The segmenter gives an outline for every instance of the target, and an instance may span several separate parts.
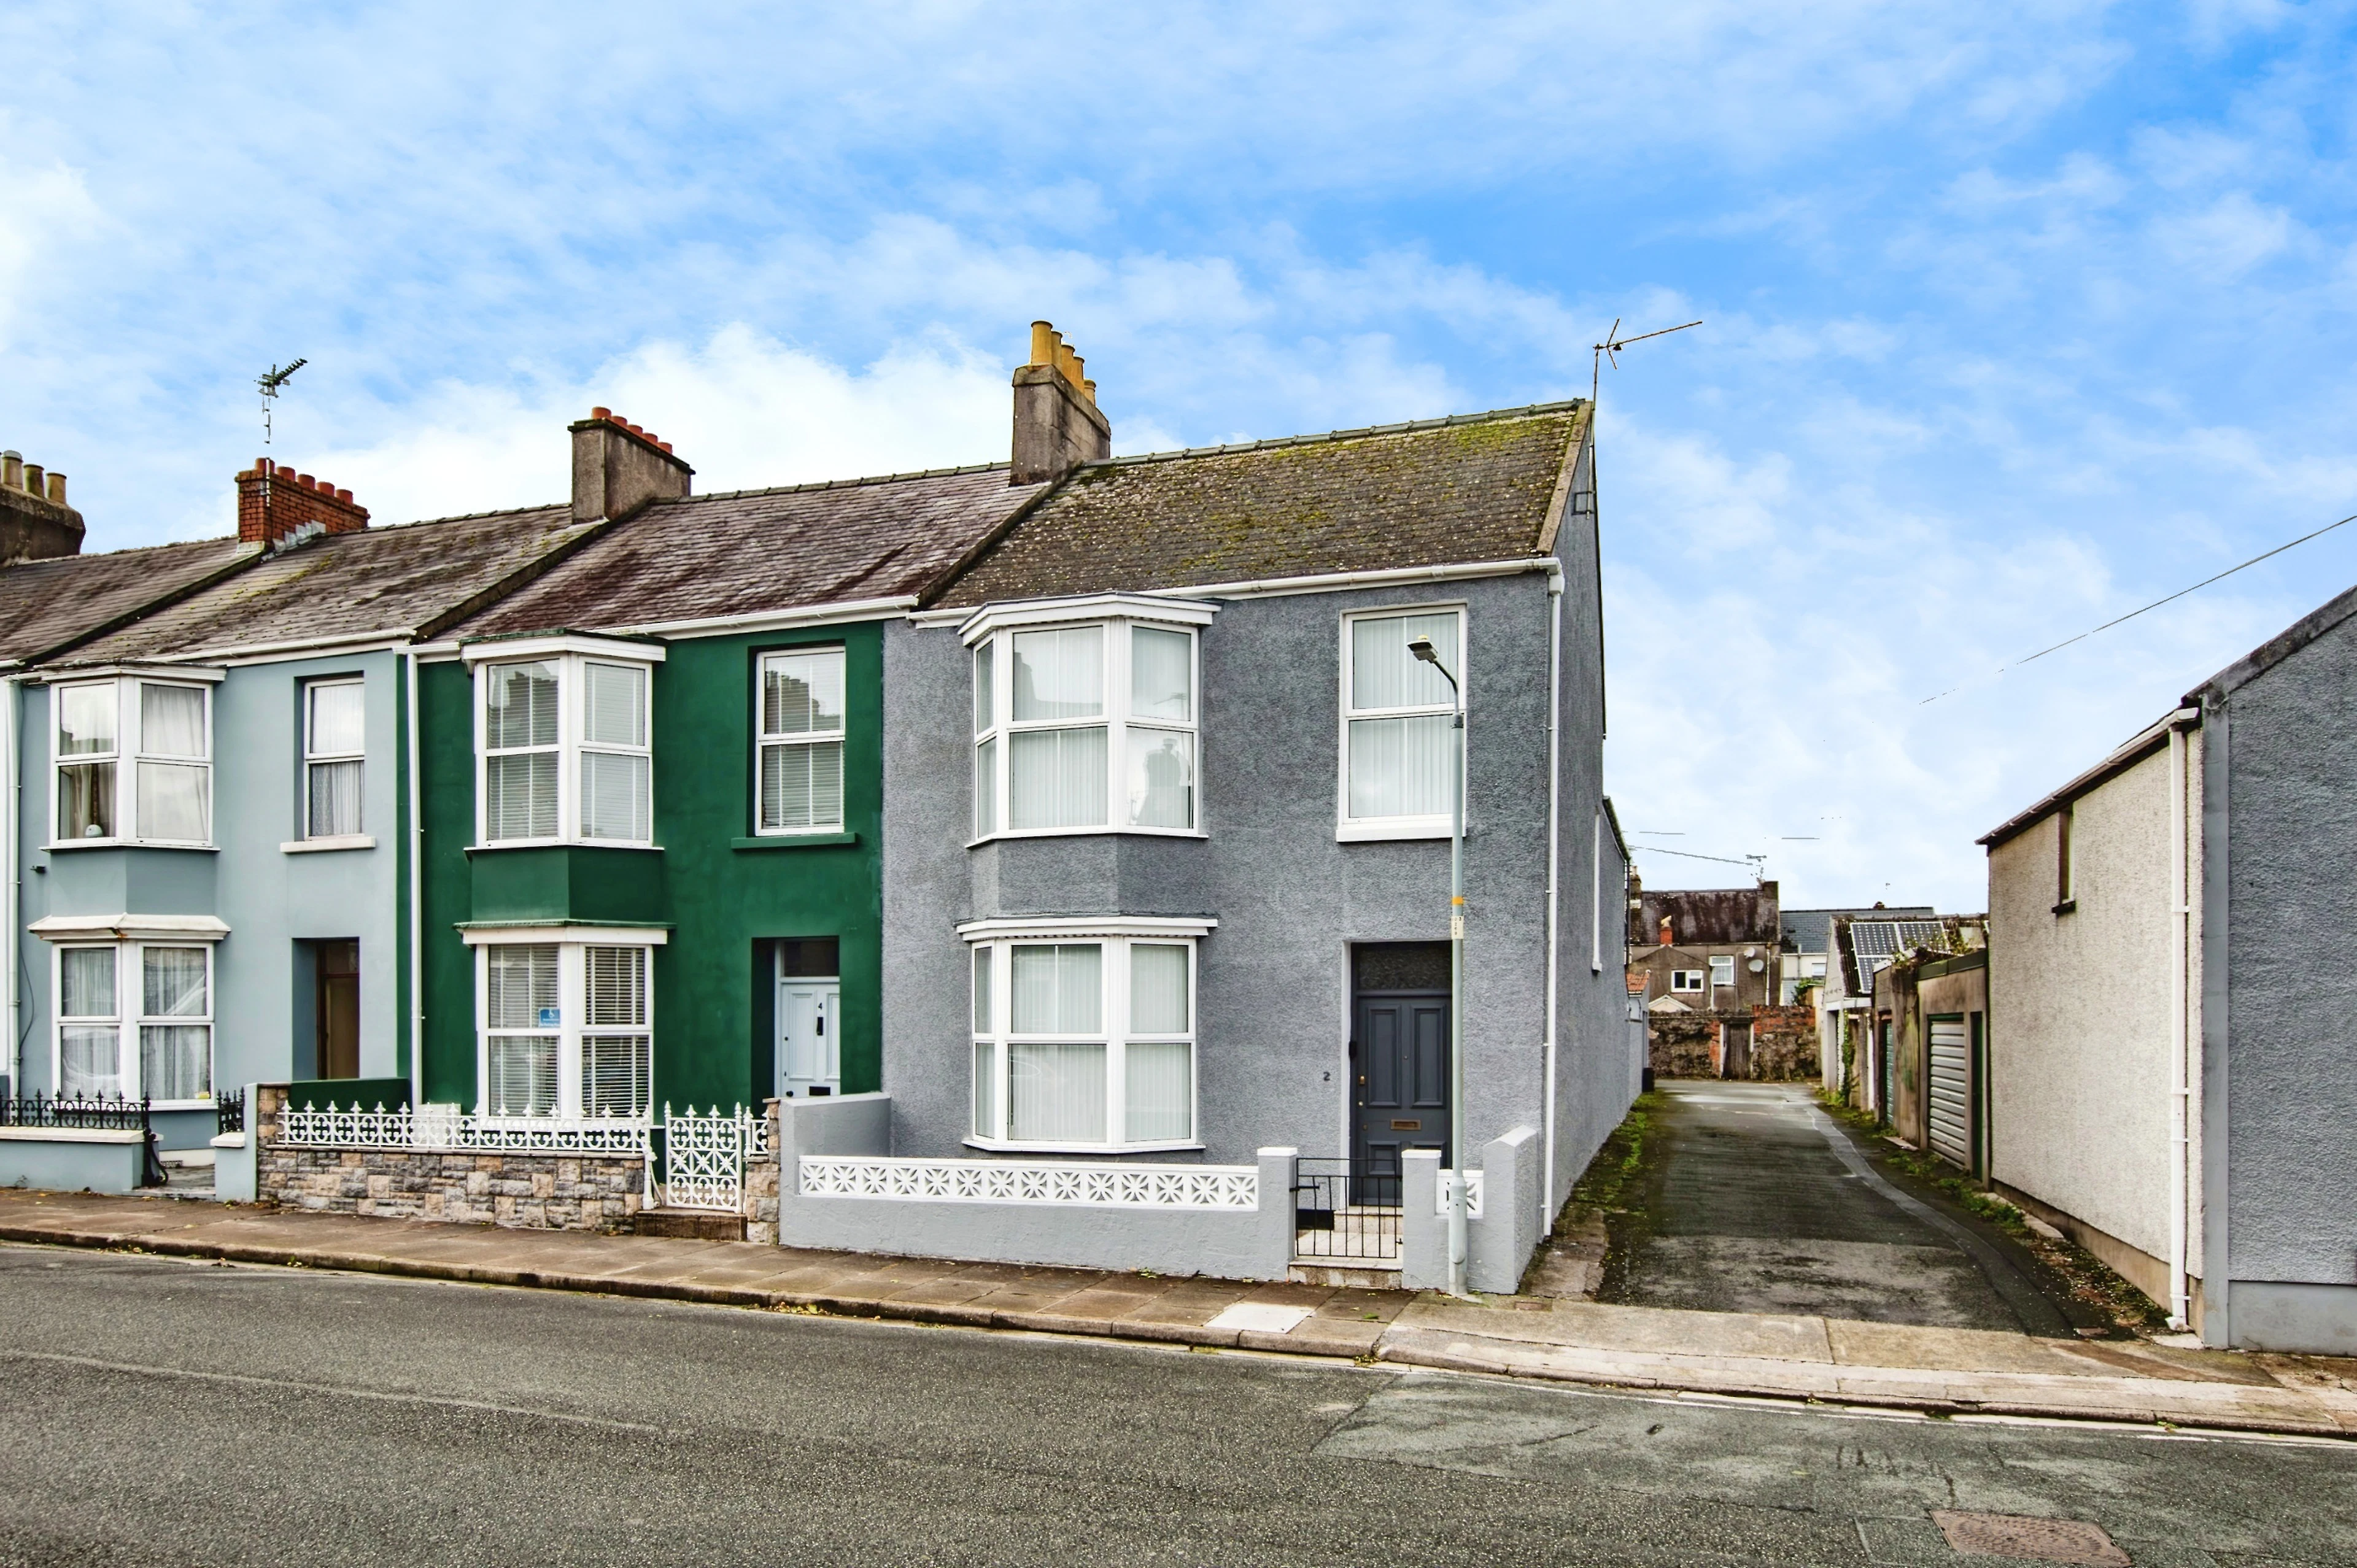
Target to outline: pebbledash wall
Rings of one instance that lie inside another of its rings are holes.
[[[407,1074],[406,790],[402,669],[397,655],[381,652],[227,667],[211,685],[211,849],[52,846],[51,688],[21,686],[17,764],[23,786],[17,853],[25,870],[18,926],[25,1088],[47,1093],[55,1088],[53,946],[25,929],[46,916],[193,916],[216,918],[228,930],[213,945],[213,1083],[217,1090],[253,1081],[310,1077],[317,1069],[307,943],[357,940],[361,961],[361,1071],[363,1078]],[[373,846],[290,853],[282,846],[303,840],[302,698],[309,681],[359,675],[366,689],[362,826]],[[204,1148],[215,1133],[214,1112],[208,1108],[158,1112],[154,1120],[163,1149]],[[75,672],[57,669],[48,678],[68,682]]]
[[[1348,1152],[1351,950],[1355,943],[1447,940],[1448,841],[1336,842],[1341,617],[1392,607],[1462,605],[1468,618],[1469,726],[1466,1013],[1468,1131],[1476,1150],[1519,1125],[1544,1126],[1549,705],[1544,676],[1554,613],[1542,561],[1530,572],[1405,587],[1224,600],[1201,636],[1200,840],[1099,832],[966,846],[972,817],[971,657],[954,628],[898,623],[886,632],[885,908],[884,1084],[892,1096],[892,1150],[904,1155],[965,1156],[971,1101],[968,951],[955,927],[987,916],[1209,916],[1219,924],[1200,944],[1197,1035],[1200,1153],[1129,1156],[1161,1163],[1251,1164],[1266,1145],[1322,1156]],[[1536,1162],[1534,1208],[1556,1204],[1635,1095],[1640,1070],[1626,1024],[1620,932],[1626,871],[1600,801],[1602,676],[1592,536],[1566,528],[1562,632],[1557,1026],[1554,1181]]]
[[[424,1100],[473,1106],[477,1097],[474,963],[457,928],[468,920],[585,922],[667,929],[653,959],[654,1102],[758,1108],[775,1092],[772,942],[833,936],[841,945],[841,1065],[845,1091],[874,1090],[879,1082],[882,628],[872,620],[756,635],[665,639],[651,688],[654,850],[586,845],[486,850],[476,845],[473,694],[467,667],[452,659],[424,662],[420,679],[425,834],[423,919],[425,993]],[[755,703],[760,655],[780,650],[833,646],[845,649],[845,833],[806,841],[754,839]]]

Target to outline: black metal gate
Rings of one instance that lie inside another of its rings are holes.
[[[1296,1156],[1293,1185],[1297,1260],[1366,1263],[1396,1268],[1401,1256],[1402,1209],[1399,1177],[1395,1169],[1386,1177],[1369,1177],[1354,1168],[1354,1162],[1345,1158]]]

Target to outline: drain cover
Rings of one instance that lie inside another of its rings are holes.
[[[2074,1564],[2127,1565],[2132,1562],[2100,1526],[2087,1521],[1936,1509],[1931,1515],[1954,1551],[1961,1554],[2002,1556]]]

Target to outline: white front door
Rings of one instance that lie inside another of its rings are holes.
[[[837,1016],[839,1010],[839,983],[834,980],[780,979],[777,1012],[779,1033],[776,1053],[780,1097],[805,1097],[814,1093],[837,1094],[841,1093]]]

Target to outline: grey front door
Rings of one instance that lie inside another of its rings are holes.
[[[1407,1148],[1439,1148],[1448,1163],[1449,996],[1445,993],[1360,993],[1355,1000],[1352,1046],[1353,1106],[1352,1169],[1355,1203],[1397,1204],[1400,1200],[1401,1155]]]

